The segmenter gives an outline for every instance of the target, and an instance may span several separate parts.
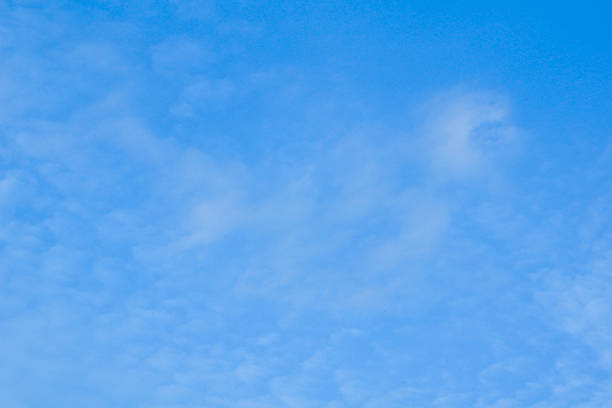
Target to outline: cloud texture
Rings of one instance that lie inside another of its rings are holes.
[[[612,300],[610,154],[596,152],[573,167],[550,154],[538,133],[522,125],[513,90],[468,84],[435,87],[399,109],[403,120],[390,120],[341,75],[323,75],[291,53],[263,59],[256,46],[275,49],[263,19],[235,16],[220,5],[185,2],[105,2],[82,4],[67,2],[54,6],[20,2],[0,2],[0,270],[0,405],[8,408],[35,407],[389,407],[608,407],[612,398]]]

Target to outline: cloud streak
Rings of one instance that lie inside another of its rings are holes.
[[[543,170],[530,175],[519,174],[522,146],[537,143],[522,131],[511,110],[510,95],[466,86],[440,91],[403,109],[419,120],[408,124],[373,118],[368,98],[322,84],[312,68],[263,59],[256,49],[236,52],[236,33],[226,27],[249,24],[223,16],[223,8],[176,2],[126,7],[108,1],[89,8],[24,7],[3,2],[0,81],[0,305],[0,332],[5,334],[0,349],[0,402],[1,406],[284,407],[427,406],[526,407],[605,406],[610,393],[610,284],[609,196],[608,191],[609,156],[604,156],[579,177],[562,173],[566,188],[578,191],[572,204]],[[252,35],[267,42],[265,27]],[[148,11],[136,19],[133,7]],[[580,193],[580,184],[590,186],[589,194]],[[129,44],[118,40],[129,33]]]

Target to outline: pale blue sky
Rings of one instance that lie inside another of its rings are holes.
[[[70,1],[0,0],[0,407],[235,408],[604,408],[612,406],[612,30],[606,3],[379,2],[131,1]]]

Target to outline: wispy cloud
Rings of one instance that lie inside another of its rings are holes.
[[[609,155],[604,154],[584,172],[552,175],[536,168],[533,174],[520,174],[521,147],[535,143],[514,119],[512,94],[465,86],[437,92],[402,108],[418,118],[416,122],[384,121],[371,100],[304,65],[288,63],[284,48],[275,59],[263,58],[257,49],[225,47],[250,35],[272,47],[273,41],[243,19],[232,19],[222,5],[174,2],[124,5],[112,1],[68,8],[4,2],[0,7],[0,185],[0,361],[0,404],[4,406],[283,407],[430,407],[605,407],[612,391],[608,372],[611,364],[610,239]]]

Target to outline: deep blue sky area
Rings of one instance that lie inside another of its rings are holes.
[[[335,2],[158,0],[154,1],[68,1],[0,0],[0,407],[251,408],[612,408],[612,27],[606,2]]]

